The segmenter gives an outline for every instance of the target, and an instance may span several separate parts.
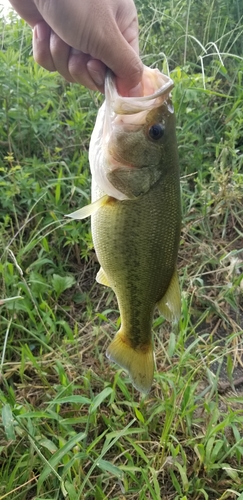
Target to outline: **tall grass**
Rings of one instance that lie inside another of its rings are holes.
[[[90,196],[90,177],[87,151],[95,117],[103,98],[75,85],[66,84],[58,75],[48,73],[32,61],[30,29],[14,15],[7,23],[1,18],[0,89],[0,251],[1,297],[0,301],[1,369],[0,407],[0,499],[15,500],[108,499],[216,500],[243,499],[243,381],[242,377],[243,283],[243,114],[242,1],[234,0],[201,1],[137,0],[141,33],[140,42],[143,62],[170,72],[175,84],[173,99],[177,117],[177,131],[181,169],[183,223],[178,265],[182,292],[182,314],[178,329],[173,329],[159,315],[155,316],[153,327],[155,342],[157,368],[151,393],[143,398],[133,389],[126,374],[109,364],[105,356],[106,347],[119,325],[117,304],[112,293],[94,282],[98,266],[92,245],[89,223],[76,224],[65,220],[63,215],[87,203]]]

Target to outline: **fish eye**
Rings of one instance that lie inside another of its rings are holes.
[[[162,124],[158,123],[159,124],[154,124],[150,127],[148,132],[151,139],[155,140],[155,141],[160,139],[164,134],[164,127]]]

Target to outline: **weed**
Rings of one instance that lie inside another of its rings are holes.
[[[106,348],[119,325],[117,306],[112,292],[94,283],[98,266],[92,245],[89,224],[66,221],[63,216],[88,202],[90,195],[90,177],[88,163],[88,146],[96,115],[103,96],[94,96],[78,85],[65,83],[58,75],[48,73],[32,61],[30,29],[14,15],[6,22],[1,18],[0,91],[0,183],[2,193],[0,207],[0,274],[1,286],[0,315],[1,355],[0,420],[0,499],[15,500],[108,499],[221,500],[243,498],[242,336],[243,324],[243,215],[242,70],[242,4],[239,0],[185,1],[137,0],[141,35],[141,50],[144,63],[170,72],[175,82],[173,100],[177,118],[177,131],[181,168],[183,223],[179,259],[179,270],[182,292],[182,312],[179,327],[172,329],[158,314],[153,322],[157,368],[151,393],[145,397],[138,395],[126,374],[109,364],[105,357]]]

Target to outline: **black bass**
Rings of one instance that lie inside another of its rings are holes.
[[[97,256],[101,267],[97,275],[97,282],[112,288],[117,297],[121,318],[121,326],[107,350],[108,358],[127,370],[135,387],[146,394],[151,388],[154,372],[153,340],[151,331],[154,311],[156,305],[165,318],[171,321],[178,321],[180,316],[180,292],[176,267],[177,256],[180,237],[181,209],[179,171],[174,112],[170,92],[173,87],[173,81],[155,69],[144,67],[143,84],[143,97],[122,97],[118,94],[112,74],[108,72],[105,84],[105,101],[99,111],[91,140],[89,157],[92,176],[92,203],[68,216],[77,219],[81,219],[91,215],[92,236]]]

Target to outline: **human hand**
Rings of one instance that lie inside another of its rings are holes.
[[[117,88],[121,95],[137,96],[141,95],[141,79],[143,66],[139,57],[137,12],[133,0],[28,0],[9,0],[14,8],[33,28],[33,53],[35,61],[50,71],[57,71],[67,80],[71,82],[78,82],[93,90],[104,91],[104,79],[107,66],[113,71],[117,78]]]

